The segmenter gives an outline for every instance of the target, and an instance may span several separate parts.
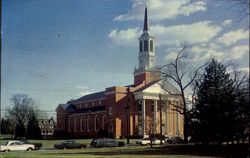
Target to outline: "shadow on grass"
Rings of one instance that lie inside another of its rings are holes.
[[[101,148],[99,152],[98,150],[89,152],[90,151],[74,152],[75,153],[70,152],[50,153],[45,154],[48,155],[57,155],[61,156],[72,155],[85,155],[102,156],[100,155],[106,156],[111,155],[109,156],[116,155],[186,155],[201,156],[222,157],[247,157],[249,153],[248,152],[248,144],[239,144],[235,145],[176,145],[160,146],[154,147],[151,149],[150,147],[136,150],[137,149],[122,149],[122,148],[111,150],[107,148],[106,152],[105,149]]]

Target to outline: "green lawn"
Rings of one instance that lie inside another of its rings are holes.
[[[194,157],[196,156],[170,155],[165,155],[158,152],[156,152],[148,146],[124,146],[126,147],[106,148],[90,148],[82,149],[60,150],[42,150],[44,149],[37,151],[22,151],[2,152],[0,153],[0,157],[9,158],[20,157],[24,158],[35,157],[49,158],[54,157],[64,157],[68,158],[70,157],[74,158],[81,157],[168,157],[172,158],[177,157]],[[43,149],[53,148],[54,144],[61,142],[65,140],[29,140],[32,142],[39,142],[43,144]],[[91,139],[75,139],[77,142],[89,145],[91,141]],[[9,135],[1,135],[1,143],[5,142],[7,137],[8,140],[12,137]],[[135,139],[130,139],[130,144],[135,144]],[[126,142],[128,140],[124,139],[117,139],[117,140]]]
[[[150,149],[149,147],[143,146],[124,146],[126,147],[106,148],[94,148],[80,149],[62,150],[34,151],[11,152],[1,153],[0,154],[2,156],[5,158],[20,157],[24,158],[35,157],[49,158],[58,157],[72,158],[85,157],[132,157],[166,157],[164,158],[186,157],[190,158],[191,157],[196,157],[198,156],[180,155],[165,155],[158,153],[153,152],[154,149]]]
[[[190,144],[186,145],[177,145],[157,146],[153,146],[153,149],[150,148],[150,146],[141,146],[135,145],[135,139],[130,139],[131,146],[104,148],[92,148],[88,147],[85,149],[56,150],[52,149],[55,144],[61,142],[65,140],[29,140],[32,142],[39,142],[43,144],[42,150],[36,151],[26,151],[4,152],[0,152],[0,157],[12,158],[19,157],[25,158],[36,157],[48,158],[59,157],[73,158],[82,157],[127,157],[131,158],[136,157],[164,157],[168,158],[181,157],[200,157],[198,155],[206,156],[210,156],[210,157],[214,155],[218,157],[246,157],[247,149],[248,144],[230,145],[209,145],[205,146],[201,145],[194,145]],[[77,142],[89,145],[92,139],[75,139]],[[11,138],[11,136],[1,136],[1,143],[5,142],[6,140]],[[123,141],[126,143],[126,139],[118,139],[116,140]]]

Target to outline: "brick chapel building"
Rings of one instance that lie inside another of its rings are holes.
[[[116,138],[123,136],[127,136],[127,127],[129,135],[140,135],[145,137],[151,133],[160,133],[160,110],[161,108],[162,128],[162,134],[168,136],[183,136],[183,116],[176,111],[172,110],[174,105],[181,104],[180,99],[170,95],[162,89],[159,69],[155,65],[155,59],[154,38],[151,34],[149,28],[149,24],[147,12],[147,7],[145,7],[145,14],[143,32],[139,39],[139,54],[138,58],[139,62],[139,67],[134,70],[134,84],[127,86],[118,86],[108,87],[103,91],[86,95],[70,103],[64,104],[59,104],[56,110],[57,114],[57,130],[64,130],[69,132],[76,137],[80,137],[86,135],[96,135],[99,130],[107,131]],[[168,88],[168,92],[180,92],[172,85],[167,82],[166,88]],[[167,96],[165,97],[159,97],[161,96]]]

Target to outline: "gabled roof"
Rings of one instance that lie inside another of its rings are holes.
[[[94,93],[86,95],[78,99],[73,102],[74,104],[77,103],[86,102],[92,100],[101,99],[99,98],[104,98],[105,96],[105,91],[101,91],[101,92]]]
[[[75,110],[76,109],[75,105],[72,104],[72,103],[69,103],[65,104],[59,104],[57,108],[56,107],[56,112],[60,106],[61,107],[65,110]]]
[[[147,89],[156,84],[158,84],[164,92],[164,89],[167,89],[167,91],[173,93],[173,94],[177,94],[181,92],[174,86],[170,83],[168,82],[167,81],[164,85],[161,85],[162,81],[163,80],[158,79],[160,80],[156,80],[149,83],[135,91],[135,93],[138,92],[143,91]],[[163,88],[162,86],[163,86],[165,87]]]
[[[151,86],[160,81],[161,80],[157,80],[153,81],[140,88],[135,91],[135,92],[142,91],[147,88]]]

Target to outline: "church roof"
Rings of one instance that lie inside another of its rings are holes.
[[[57,108],[56,111],[58,108],[59,107],[61,107],[65,110],[75,110],[76,108],[72,103],[68,103],[66,104],[59,104]]]
[[[142,91],[146,89],[151,86],[160,81],[161,80],[157,80],[153,81],[149,83],[135,91],[136,92]]]
[[[101,92],[94,93],[87,95],[84,96],[74,101],[74,103],[86,102],[92,100],[101,99],[99,98],[104,98],[105,96],[105,91],[101,91]]]
[[[164,82],[160,79],[158,80],[156,80],[149,83],[135,91],[135,93],[138,92],[146,90],[148,88],[149,88],[154,85],[157,84],[160,86],[163,91],[164,91],[165,88],[168,92],[170,92],[174,94],[180,94],[180,91],[174,86],[170,83],[166,81],[163,83]]]

